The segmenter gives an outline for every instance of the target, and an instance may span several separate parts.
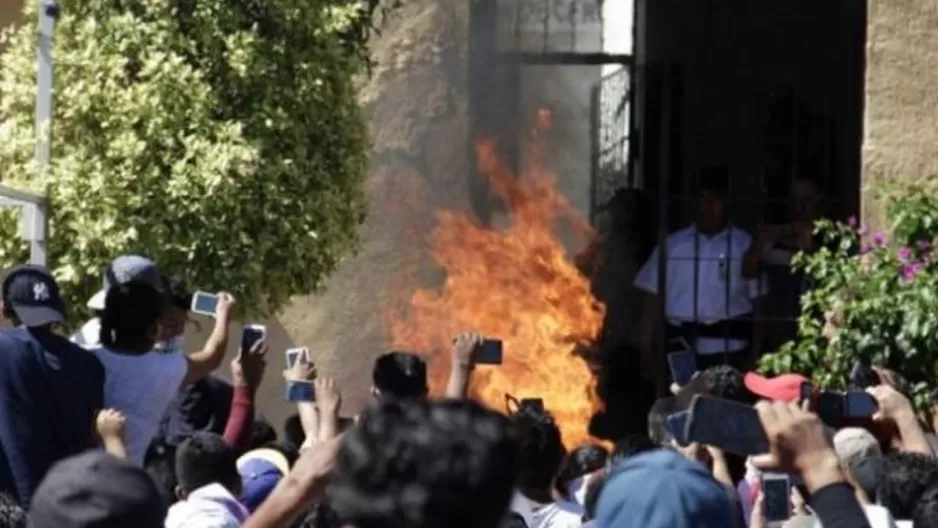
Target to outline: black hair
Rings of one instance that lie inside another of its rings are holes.
[[[672,438],[667,426],[667,417],[678,411],[679,408],[674,397],[667,397],[656,400],[650,409],[648,413],[647,421],[648,425],[648,437],[655,445],[666,445]]]
[[[922,527],[938,527],[938,481],[933,480],[928,488],[922,494],[915,507],[911,518],[913,522],[911,526]]]
[[[247,447],[247,451],[260,448],[270,444],[275,444],[278,440],[278,436],[276,431],[268,421],[262,417],[257,417],[253,422],[251,428],[251,435]]]
[[[179,279],[174,277],[164,276],[164,281],[166,288],[169,302],[175,307],[183,310],[187,312],[190,310],[192,302],[192,295],[188,290],[184,282]]]
[[[599,497],[609,477],[609,470],[599,473],[589,480],[584,500],[584,523],[594,519],[596,514],[596,509]]]
[[[167,508],[176,502],[175,492],[177,484],[175,465],[176,447],[172,445],[163,437],[156,437],[149,446],[144,458],[144,468],[154,482],[162,500]]]
[[[292,525],[292,528],[342,528],[343,526],[335,512],[326,502],[316,502],[306,514],[306,515]]]
[[[0,528],[23,528],[26,524],[26,512],[9,494],[0,492]]]
[[[630,458],[638,454],[659,448],[647,435],[636,433],[627,436],[616,443],[609,460],[610,465]]]
[[[395,351],[384,354],[376,360],[373,371],[373,386],[381,392],[382,397],[403,398],[424,398],[428,391],[426,363],[416,355],[408,353]]]
[[[528,528],[526,523],[523,517],[517,513],[513,512],[509,512],[506,518],[503,522],[501,526],[504,528]]]
[[[895,519],[909,519],[913,516],[916,504],[930,485],[938,479],[938,462],[933,457],[918,453],[900,452],[886,456],[884,460],[883,473],[877,489],[877,499],[879,504],[887,508]]]
[[[604,447],[593,444],[587,444],[578,447],[567,454],[560,466],[555,481],[555,487],[561,496],[569,498],[570,485],[577,479],[605,467],[610,452]]]
[[[519,442],[520,450],[520,469],[519,484],[523,490],[542,491],[550,490],[553,481],[558,472],[566,454],[560,431],[553,418],[549,413],[531,408],[523,408],[509,417]]]
[[[507,419],[475,402],[467,400],[447,400],[434,402],[392,399],[380,401],[363,414],[358,423],[346,436],[337,458],[332,483],[328,490],[329,503],[344,523],[359,528],[473,528],[498,525],[503,521],[513,495],[517,474],[517,449]]]
[[[211,432],[197,432],[181,444],[176,451],[175,464],[175,471],[179,486],[183,492],[187,494],[204,486],[214,483],[223,485],[236,496],[240,494],[240,486],[241,480],[237,469],[235,452],[226,444],[221,436]]]
[[[284,444],[296,450],[299,450],[305,441],[306,435],[299,416],[297,413],[293,413],[285,419],[283,428],[284,434]]]
[[[108,289],[105,301],[105,307],[101,314],[100,321],[101,326],[99,340],[103,346],[129,352],[145,352],[150,350],[155,342],[151,332],[153,325],[158,322],[164,311],[166,299],[163,295],[147,283],[132,281]]]

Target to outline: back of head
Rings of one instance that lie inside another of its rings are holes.
[[[176,451],[175,469],[178,486],[178,495],[184,497],[196,490],[213,483],[221,484],[236,496],[240,494],[241,479],[237,469],[235,452],[225,443],[222,437],[214,433],[204,432],[198,432],[181,444]]]
[[[569,453],[563,460],[556,476],[556,489],[563,496],[567,496],[570,490],[570,484],[577,479],[588,475],[604,467],[609,456],[609,452],[603,446],[587,444],[578,447]]]
[[[871,433],[864,429],[858,428],[843,428],[834,434],[833,441],[835,450],[841,463],[848,472],[855,483],[860,486],[871,500],[875,500],[877,487],[883,471],[883,455],[877,440]]]
[[[471,401],[445,401],[429,403],[421,400],[384,400],[365,412],[358,425],[347,434],[337,459],[333,481],[329,489],[329,502],[343,523],[358,528],[439,528],[472,528],[498,525],[507,513],[517,474],[516,446],[506,418]]]
[[[167,507],[176,501],[176,492],[177,482],[175,470],[175,463],[176,447],[168,443],[164,437],[158,437],[152,441],[147,450],[144,460],[144,468],[154,482],[162,500]]]
[[[402,352],[391,352],[381,356],[376,360],[373,371],[373,385],[382,397],[386,397],[403,399],[410,398],[424,398],[428,392],[427,373],[426,363],[416,355]]]
[[[636,433],[627,436],[616,443],[613,451],[610,457],[610,463],[614,464],[625,460],[641,453],[653,450],[659,447],[652,442],[646,435]]]
[[[926,489],[938,478],[938,462],[932,457],[916,453],[899,452],[885,457],[882,477],[877,488],[876,496],[879,504],[887,508],[897,520],[911,519],[916,505]]]
[[[549,490],[558,472],[566,454],[559,429],[551,416],[545,412],[538,411],[532,408],[523,407],[518,411],[511,415],[510,420],[520,446],[520,471],[519,486],[524,491],[534,491],[545,492]]]
[[[29,528],[125,528],[162,528],[167,511],[150,477],[140,468],[102,452],[90,451],[57,463],[47,474],[34,495],[28,517]]]
[[[913,526],[932,527],[938,527],[938,482],[933,482],[922,495],[915,508],[912,516]]]
[[[104,308],[101,315],[100,341],[102,345],[126,351],[146,352],[153,346],[160,336],[159,322],[166,305],[166,298],[148,283],[132,281],[127,283],[111,287],[106,294]]]
[[[712,396],[746,404],[756,404],[757,398],[746,387],[744,381],[744,375],[734,367],[727,365],[720,365],[703,370],[690,384],[699,387],[702,392]]]
[[[661,449],[636,456],[610,469],[608,478],[600,493],[596,509],[596,527],[604,528],[723,528],[735,525],[736,518],[727,491],[713,479],[704,467],[670,450]]]

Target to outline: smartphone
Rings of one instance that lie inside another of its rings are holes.
[[[672,414],[667,417],[666,425],[670,435],[679,446],[686,447],[689,443],[687,437],[687,429],[686,427],[689,415],[689,411],[681,411],[676,413]]]
[[[757,412],[753,407],[728,400],[716,398],[705,395],[696,395],[691,402],[686,430],[688,443],[696,442],[717,447],[726,452],[746,456],[769,453],[769,443]]]
[[[298,360],[306,363],[310,362],[309,349],[305,347],[300,347],[298,348],[293,348],[286,350],[285,354],[286,358],[286,364],[288,369],[292,368]]]
[[[821,392],[814,401],[814,406],[813,410],[824,424],[835,429],[841,428],[844,422],[845,412],[845,399],[843,394],[832,392]]]
[[[806,401],[810,405],[812,399],[813,393],[813,385],[809,382],[803,382],[800,387],[799,399],[799,403],[803,405]]]
[[[792,514],[791,499],[791,484],[788,476],[783,474],[763,474],[762,481],[763,504],[765,521],[771,526],[780,526],[791,518]]]
[[[501,365],[503,361],[503,344],[501,340],[489,339],[484,339],[480,345],[476,353],[475,364],[490,365]]]
[[[264,338],[266,334],[266,327],[263,325],[252,324],[248,325],[245,325],[242,332],[241,348],[240,353],[242,356],[253,348],[256,343]]]
[[[199,291],[193,294],[190,311],[197,314],[213,317],[216,315],[219,299],[217,295]]]
[[[543,399],[539,398],[522,398],[519,403],[519,408],[528,408],[536,411],[542,413],[545,411],[545,407]]]
[[[284,400],[292,402],[315,402],[315,393],[313,384],[311,382],[297,381],[287,381],[285,389],[285,393]]]
[[[668,354],[668,362],[671,373],[672,381],[680,387],[684,387],[690,382],[697,370],[695,353],[689,350],[674,352]]]
[[[871,419],[878,411],[878,404],[875,398],[871,395],[865,392],[850,392],[845,395],[844,412],[845,419]]]

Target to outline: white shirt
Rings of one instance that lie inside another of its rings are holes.
[[[528,528],[582,528],[583,509],[575,503],[568,501],[558,501],[544,505],[537,505],[533,507],[532,516],[532,524]]]
[[[742,277],[742,265],[744,255],[752,243],[752,237],[740,229],[731,226],[711,238],[699,233],[693,225],[670,235],[667,240],[666,289],[665,310],[670,324],[679,325],[686,322],[711,324],[754,312],[752,301],[768,293],[767,281],[764,276],[757,280],[747,280]],[[637,288],[652,294],[658,294],[660,248],[655,248],[651,256],[639,272],[634,283]],[[747,340],[700,337],[695,345],[698,354],[707,355],[741,350],[749,344]]]
[[[168,407],[178,393],[188,371],[188,362],[181,349],[153,350],[143,355],[135,356],[116,353],[104,347],[99,347],[92,350],[105,368],[104,402],[106,406],[122,412],[126,417],[125,440],[129,461],[142,464],[147,448],[157,433],[162,419]]]

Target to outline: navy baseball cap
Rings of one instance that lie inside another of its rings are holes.
[[[54,278],[46,268],[33,265],[22,265],[14,268],[8,272],[2,284],[2,297],[5,305],[13,312],[23,325],[30,327],[39,327],[51,324],[64,322],[66,318],[66,309],[58,286]]]
[[[100,451],[91,451],[59,462],[53,466],[39,486],[34,496],[28,516],[27,527],[34,528],[163,528],[166,515],[166,509],[152,479],[143,469]]]
[[[93,310],[103,310],[107,292],[111,287],[128,283],[132,281],[147,283],[159,292],[165,292],[167,288],[166,279],[153,261],[145,257],[137,255],[123,255],[118,257],[105,269],[103,281],[103,288],[88,300],[87,307]]]

